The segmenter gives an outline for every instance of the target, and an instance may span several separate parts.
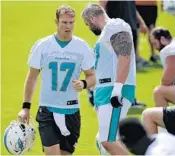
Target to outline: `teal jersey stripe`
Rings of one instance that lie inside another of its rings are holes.
[[[61,48],[63,48],[68,45],[71,40],[67,41],[64,42],[58,39],[54,33],[54,35],[55,39],[58,44],[59,44]]]
[[[51,112],[62,114],[73,114],[79,111],[79,108],[77,108],[66,109],[51,107],[47,107],[47,109]]]
[[[98,62],[100,55],[100,43],[98,41],[95,46],[94,51],[96,55],[95,64],[95,70],[97,67]]]
[[[110,100],[112,92],[113,86],[106,86],[108,87],[103,87],[95,88],[94,91],[94,102],[95,106],[98,106],[108,104],[110,103]],[[135,95],[135,86],[133,85],[124,85],[122,89],[122,97],[127,99],[132,103],[134,103]]]
[[[113,108],[112,112],[110,125],[109,130],[108,138],[108,142],[112,142],[116,141],[116,137],[119,123],[120,116],[121,108]]]

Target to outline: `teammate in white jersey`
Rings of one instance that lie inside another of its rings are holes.
[[[92,51],[85,41],[73,35],[74,22],[75,18],[75,13],[73,9],[68,6],[62,6],[56,10],[56,18],[57,32],[36,42],[32,48],[28,62],[30,69],[27,76],[25,84],[24,98],[24,102],[21,110],[19,114],[20,119],[24,121],[24,120],[29,121],[31,101],[38,75],[41,71],[41,88],[40,95],[39,108],[36,119],[39,124],[39,130],[41,139],[45,154],[48,155],[69,155],[73,153],[80,134],[80,122],[79,103],[78,92],[82,91],[82,89],[91,87],[95,85],[95,73],[93,68],[95,62],[94,55]],[[79,80],[81,71],[84,71],[85,75],[85,80]]]
[[[156,106],[167,106],[169,101],[170,102],[175,103],[175,85],[174,87],[175,79],[175,40],[167,29],[158,27],[153,30],[150,35],[151,40],[151,44],[152,42],[154,48],[160,51],[160,57],[162,64],[164,68],[163,74],[161,80],[161,85],[157,87],[156,88],[154,92],[154,97],[156,104]]]
[[[95,67],[96,71],[96,85],[94,89],[94,104],[96,108],[99,125],[98,140],[98,144],[102,145],[110,154],[119,155],[129,154],[127,150],[117,139],[117,135],[118,125],[120,119],[125,117],[131,105],[134,101],[136,75],[135,58],[135,54],[134,49],[131,29],[129,24],[120,19],[110,19],[107,15],[102,7],[96,4],[89,4],[83,11],[82,16],[86,24],[95,35],[100,35],[95,47],[96,59]]]
[[[170,33],[167,29],[158,27],[153,30],[150,35],[151,40],[151,44],[152,42],[154,48],[160,51],[160,58],[162,62],[163,68],[164,66],[163,75],[161,79],[161,85],[157,87],[156,88],[154,92],[154,97],[156,105],[156,106],[160,107],[164,107],[166,108],[150,108],[146,109],[143,113],[143,118],[144,124],[148,131],[153,134],[158,132],[158,130],[157,126],[166,127],[168,131],[169,132],[175,135],[174,116],[175,118],[175,107],[165,107],[168,106],[168,103],[171,103],[175,104],[175,52],[175,39],[173,39]]]

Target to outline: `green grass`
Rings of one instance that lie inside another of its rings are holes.
[[[5,149],[3,143],[3,134],[5,129],[11,121],[17,119],[17,114],[21,108],[21,104],[23,100],[23,90],[24,82],[28,67],[26,63],[30,49],[36,40],[52,33],[56,30],[56,26],[54,22],[55,14],[55,9],[62,4],[67,4],[71,6],[75,9],[77,16],[76,15],[75,34],[83,38],[92,46],[93,46],[97,38],[92,34],[84,24],[80,14],[83,8],[88,3],[79,1],[75,2],[23,2],[1,2],[2,22],[2,56],[1,54],[2,62],[2,71],[1,76],[2,81],[1,118],[1,155],[7,155],[8,153]],[[88,103],[86,91],[81,93],[81,108],[82,124],[81,135],[75,154],[81,154],[93,155],[98,154],[95,144],[95,138],[98,128],[96,115],[94,111]],[[154,105],[152,94],[153,88],[159,84],[162,69],[158,67],[151,67],[144,71],[140,71],[137,75],[137,98],[142,101],[143,101],[150,107]],[[156,24],[164,26],[170,29],[171,33],[175,36],[175,17],[171,16],[166,13],[161,13]],[[141,43],[139,47],[142,56],[147,59],[149,58],[149,48],[145,37],[141,35]],[[37,130],[37,136],[33,150],[26,154],[32,155],[36,154],[43,155],[40,140]],[[39,85],[38,83],[37,89],[33,98],[31,112],[34,119],[38,107]],[[141,111],[137,110],[130,110],[130,116],[135,116],[140,117]],[[35,124],[36,128],[37,124]]]

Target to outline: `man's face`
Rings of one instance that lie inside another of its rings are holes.
[[[67,37],[72,36],[72,33],[73,31],[75,18],[72,16],[68,14],[64,14],[60,15],[59,19],[56,20],[57,28],[60,33],[63,37]]]
[[[161,50],[166,46],[162,44],[160,40],[156,39],[155,38],[152,34],[150,37],[150,41],[154,49],[158,50],[159,51]]]
[[[85,20],[85,23],[93,33],[97,36],[98,36],[102,33],[101,32],[100,28],[99,28],[94,24],[91,22],[89,22]]]

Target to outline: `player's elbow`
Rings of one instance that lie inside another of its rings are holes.
[[[87,83],[87,88],[93,88],[95,86],[96,82],[96,77],[95,72],[96,71],[92,72],[88,75],[86,76],[86,80],[88,84]]]
[[[125,55],[127,56],[119,56],[118,58],[118,62],[124,65],[129,65],[131,61],[131,56]]]

